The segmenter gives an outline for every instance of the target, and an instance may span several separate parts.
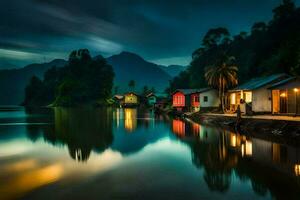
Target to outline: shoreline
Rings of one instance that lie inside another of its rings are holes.
[[[285,144],[290,144],[298,146],[300,145],[300,121],[275,120],[265,119],[246,118],[242,117],[242,120],[240,126],[240,130],[236,131],[235,126],[236,116],[229,116],[211,115],[203,113],[195,113],[185,117],[197,123],[207,125],[215,126],[233,132],[238,132],[244,135],[273,141],[278,143]]]

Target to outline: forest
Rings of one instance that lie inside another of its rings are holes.
[[[284,73],[296,76],[300,74],[300,8],[297,8],[292,0],[284,0],[279,6],[273,9],[273,18],[268,22],[257,22],[253,24],[250,32],[241,32],[237,35],[231,35],[229,31],[224,27],[219,27],[208,30],[201,43],[198,48],[192,54],[192,60],[187,69],[171,80],[169,87],[166,91],[170,93],[176,89],[181,88],[200,88],[208,85],[205,75],[207,68],[214,66],[223,61],[224,57],[230,57],[234,58],[234,64],[238,69],[237,78],[239,84],[247,81],[252,78],[277,73]]]
[[[105,104],[107,99],[110,97],[113,85],[114,73],[112,66],[108,64],[103,57],[98,57],[94,60],[87,49],[81,49],[70,52],[68,63],[63,67],[53,67],[46,71],[42,80],[35,76],[32,77],[25,90],[25,99],[22,105],[29,106],[44,106],[48,105],[59,106],[70,106],[86,104]]]

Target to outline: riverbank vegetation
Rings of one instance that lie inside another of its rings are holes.
[[[186,71],[184,71],[172,80],[168,89],[168,93],[180,88],[202,88],[209,84],[205,78],[206,70],[208,66],[215,66],[217,61],[221,59],[225,55],[235,57],[235,64],[239,69],[238,77],[239,83],[244,83],[252,78],[277,73],[285,73],[293,75],[300,75],[300,13],[300,8],[296,8],[294,2],[290,0],[283,0],[282,4],[273,9],[273,18],[268,22],[257,22],[253,24],[250,32],[241,32],[240,34],[232,36],[226,28],[222,27],[210,29],[204,37],[201,46],[192,53],[192,60]]]
[[[111,65],[107,64],[106,60],[102,57],[98,57],[94,60],[87,49],[81,49],[70,52],[68,63],[64,67],[53,67],[45,72],[43,81],[36,77],[32,77],[25,90],[25,99],[23,103],[26,106],[45,106],[50,104],[54,106],[72,106],[86,104],[105,104],[111,95],[111,91],[113,86],[114,73]]]

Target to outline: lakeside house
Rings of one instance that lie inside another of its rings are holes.
[[[274,84],[270,87],[268,88],[271,90],[272,98],[272,114],[277,114],[298,115],[300,111],[299,93],[300,91],[300,79],[295,77],[290,77]]]
[[[113,96],[113,99],[117,105],[122,105],[124,102],[124,96],[122,95],[117,94]]]
[[[267,76],[253,79],[233,89],[228,91],[227,96],[228,96],[227,105],[227,109],[232,112],[236,111],[238,105],[240,105],[240,108],[243,113],[246,113],[246,110],[257,113],[272,113],[272,98],[271,89],[267,89],[274,84],[284,80],[290,76],[283,74],[275,74],[273,75]]]
[[[157,98],[158,98],[155,94],[151,92],[152,93],[150,93],[147,95],[146,96],[148,105],[153,106],[155,106],[153,105],[157,102]]]
[[[200,93],[200,89],[176,89],[172,94],[172,106],[178,111],[196,111],[200,109],[200,101],[199,97]]]
[[[123,106],[126,107],[133,107],[138,105],[139,103],[139,98],[137,94],[133,92],[129,92],[125,94],[124,95],[124,101]]]
[[[218,93],[217,90],[210,88],[203,88],[199,89],[178,89],[173,92],[172,97],[172,106],[178,111],[190,111],[195,112],[200,111],[200,109],[210,110],[210,109],[219,107],[220,102],[218,97]]]
[[[200,91],[200,110],[203,111],[210,111],[219,107],[220,105],[220,100],[218,95],[218,91],[216,89],[210,88],[205,88]]]

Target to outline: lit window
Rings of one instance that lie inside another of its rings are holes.
[[[231,93],[230,98],[230,103],[233,105],[237,104],[236,103],[236,94],[235,93]]]
[[[245,97],[245,102],[248,103],[252,102],[252,92],[246,92],[244,93]]]

